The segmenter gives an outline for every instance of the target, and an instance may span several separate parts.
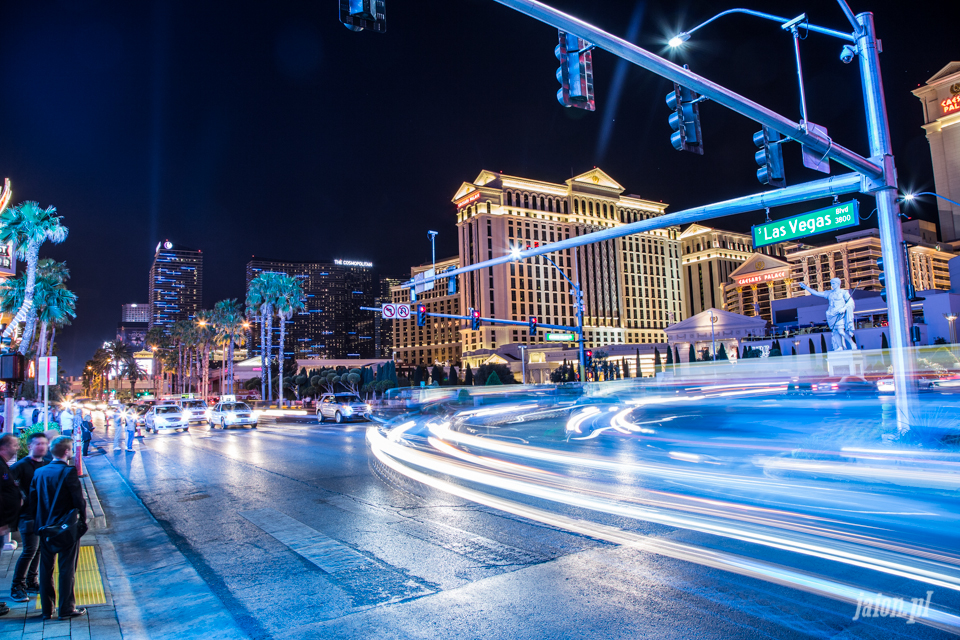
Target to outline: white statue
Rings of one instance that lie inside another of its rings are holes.
[[[800,283],[800,287],[812,295],[828,299],[828,307],[826,313],[827,322],[832,332],[832,340],[833,350],[838,351],[848,349],[856,351],[857,347],[853,339],[854,333],[854,300],[848,291],[841,288],[841,281],[838,277],[830,280],[831,290],[827,292],[819,292],[809,288],[805,283]]]

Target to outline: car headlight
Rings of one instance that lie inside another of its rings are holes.
[[[343,410],[344,413],[348,414],[352,414],[353,412],[353,408],[351,407],[345,407]]]

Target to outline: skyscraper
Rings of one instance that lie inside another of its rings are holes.
[[[150,327],[157,326],[168,328],[174,323],[180,320],[192,319],[201,308],[203,283],[203,257],[201,251],[181,246],[166,240],[157,245],[149,279]]]
[[[262,272],[278,272],[299,279],[303,288],[305,309],[294,315],[286,324],[284,349],[287,359],[334,359],[379,357],[376,352],[374,336],[374,312],[361,310],[360,306],[373,307],[378,294],[379,282],[374,279],[371,262],[338,260],[331,263],[286,261],[253,258],[246,266],[246,285]],[[260,356],[260,324],[255,322],[251,325],[250,356]],[[272,343],[276,349],[279,345],[279,325],[274,319]]]
[[[149,323],[151,314],[150,311],[150,305],[145,303],[122,304],[121,322],[138,322]]]

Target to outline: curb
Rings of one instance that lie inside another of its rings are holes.
[[[83,492],[87,503],[88,515],[88,525],[91,530],[104,529],[107,525],[105,516],[94,484],[89,472],[89,468],[85,468],[85,475],[81,477]]]

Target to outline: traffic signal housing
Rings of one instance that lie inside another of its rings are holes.
[[[537,333],[537,326],[538,322],[536,317],[530,315],[529,322],[529,335],[534,337]]]
[[[591,111],[595,111],[595,102],[593,82],[591,45],[584,40],[562,30],[558,32],[559,38],[559,43],[555,49],[555,55],[560,63],[557,73],[557,79],[561,86],[557,93],[558,102],[565,107],[572,107]]]
[[[481,323],[480,318],[481,318],[479,310],[473,309],[471,308],[470,312],[471,320],[471,326],[472,330],[479,330]]]
[[[592,350],[587,350],[585,353],[585,361],[584,366],[589,369],[592,365]]]
[[[427,314],[426,307],[423,303],[417,306],[417,326],[424,326],[426,323]]]
[[[356,31],[369,30],[381,33],[386,32],[385,9],[385,0],[339,0],[339,14],[340,20],[349,30]]]
[[[694,91],[674,83],[674,90],[667,94],[666,99],[667,106],[673,111],[667,120],[673,131],[670,140],[675,149],[703,155],[703,149],[699,110],[699,102],[700,96]]]
[[[786,186],[781,146],[780,142],[781,137],[778,132],[768,127],[763,127],[763,129],[753,135],[753,142],[759,149],[755,154],[755,160],[759,167],[756,174],[759,182],[763,184],[768,184],[773,187],[782,188]]]
[[[881,286],[880,294],[883,301],[886,302],[887,300],[886,286],[886,278],[884,270],[884,258],[881,256],[877,258],[877,267],[880,272],[878,278],[879,282]]]

